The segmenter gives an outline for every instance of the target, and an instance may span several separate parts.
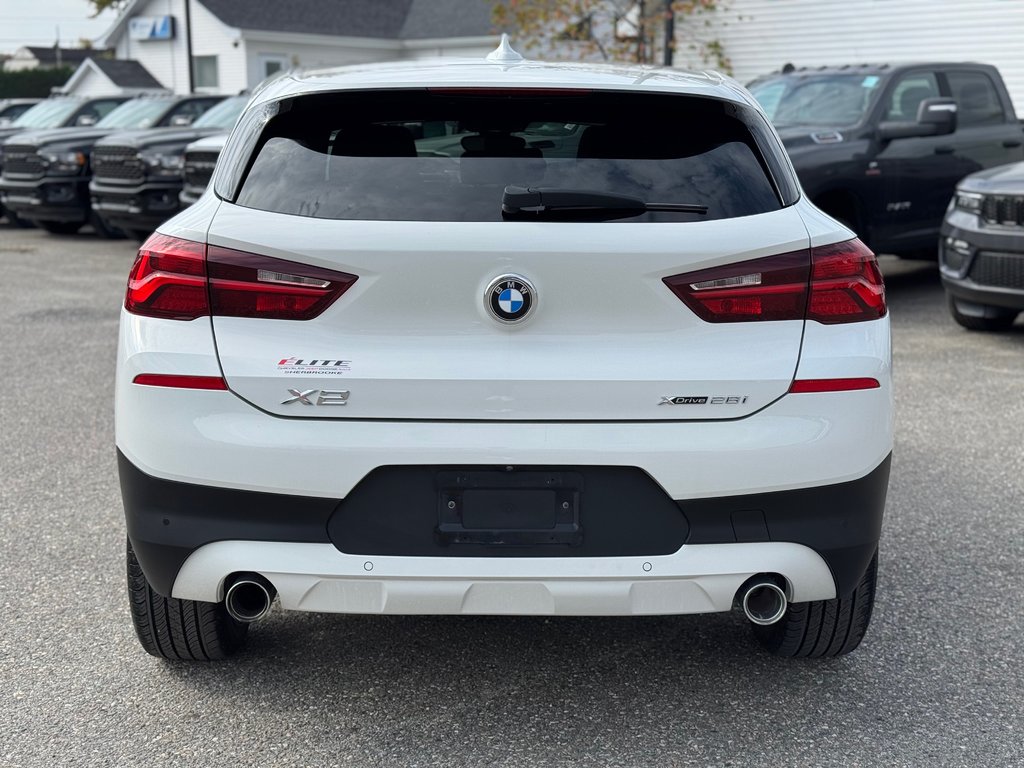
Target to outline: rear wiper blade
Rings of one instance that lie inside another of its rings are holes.
[[[505,187],[502,199],[502,213],[504,219],[555,218],[573,220],[585,219],[602,220],[635,216],[648,211],[660,211],[706,215],[708,206],[692,204],[649,202],[634,196],[596,191],[542,187],[530,188],[509,185]]]

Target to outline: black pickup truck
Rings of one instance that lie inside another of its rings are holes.
[[[993,66],[970,63],[937,63],[792,69],[755,80],[747,86],[766,111],[786,145],[806,195],[823,210],[845,222],[877,252],[916,258],[936,258],[940,224],[959,179],[979,170],[1024,159],[1024,127],[1017,118],[1001,76]]]
[[[7,209],[55,234],[73,234],[89,221],[103,237],[113,233],[90,209],[89,183],[91,171],[90,153],[96,141],[113,133],[145,128],[168,131],[173,127],[184,128],[224,98],[217,96],[177,96],[170,94],[142,95],[122,104],[92,126],[32,131],[15,134],[0,147],[4,167],[0,176],[0,200]]]
[[[179,197],[183,184],[183,154],[185,147],[198,139],[227,131],[232,127],[250,98],[247,94],[227,98],[186,128],[171,131],[147,130],[120,132],[97,141],[92,152],[93,178],[89,185],[92,207],[105,226],[120,229],[142,240],[164,221],[177,213],[181,206]]]

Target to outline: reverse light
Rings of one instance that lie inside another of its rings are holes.
[[[130,273],[124,308],[133,314],[179,320],[189,320],[208,315],[276,319],[309,320],[320,314],[347,290],[358,278],[353,275],[313,266],[172,237],[155,233],[142,246]]]
[[[880,318],[886,314],[883,280],[874,254],[856,238],[842,243],[782,254],[664,278],[666,285],[703,320],[714,323],[807,319],[826,324],[857,322]]]

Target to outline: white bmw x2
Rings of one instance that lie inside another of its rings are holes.
[[[276,599],[285,610],[368,614],[641,615],[744,611],[763,647],[782,656],[836,656],[857,647],[870,621],[892,443],[890,327],[876,258],[852,233],[804,200],[782,145],[751,95],[726,77],[656,69],[531,62],[504,46],[485,60],[358,66],[280,78],[257,94],[233,131],[207,194],[148,238],[132,267],[120,327],[116,405],[117,448],[128,535],[128,586],[137,634],[147,652],[171,659],[214,659],[233,653]]]

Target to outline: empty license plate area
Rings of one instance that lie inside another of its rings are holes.
[[[579,516],[580,495],[583,489],[583,479],[579,473],[524,470],[495,471],[474,470],[461,472],[441,472],[437,474],[438,497],[438,535],[443,544],[480,544],[514,546],[545,544],[580,545],[583,537]]]

